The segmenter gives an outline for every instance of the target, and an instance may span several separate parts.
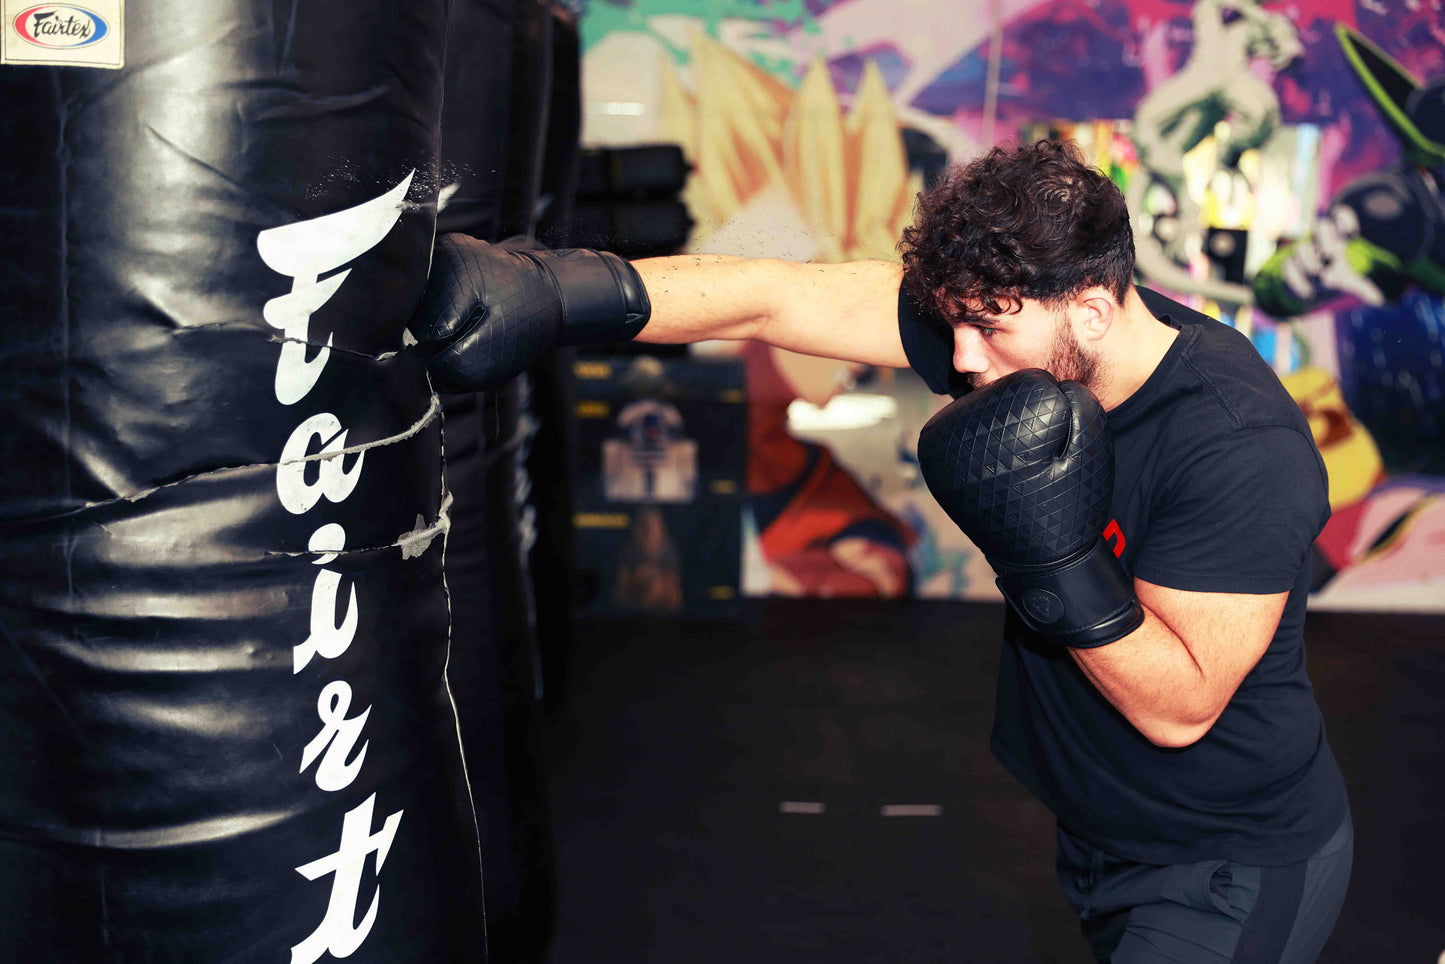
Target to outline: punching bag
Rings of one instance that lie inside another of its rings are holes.
[[[527,413],[527,376],[523,376],[489,393],[444,395],[446,478],[453,500],[445,570],[452,598],[452,659],[447,670],[458,704],[461,735],[473,783],[484,865],[489,947],[494,961],[508,964],[543,961],[552,926],[554,894],[550,833],[541,757],[538,656],[527,552],[535,519],[524,461],[534,422]],[[443,227],[496,243],[534,205],[541,144],[533,144],[541,91],[527,82],[537,71],[539,55],[531,43],[541,37],[537,0],[454,0],[447,40],[446,90],[441,151],[448,200],[438,219]],[[524,237],[501,243],[531,245]]]
[[[536,608],[536,636],[543,683],[544,705],[549,712],[558,706],[566,685],[566,672],[576,632],[575,616],[578,603],[574,519],[575,505],[572,460],[576,447],[574,367],[578,349],[564,346],[549,353],[529,372],[537,431],[531,445],[527,468],[533,478],[550,482],[535,485],[533,499],[536,509],[536,541],[530,558],[535,597],[542,602]],[[538,238],[549,247],[576,247],[571,231],[581,160],[581,43],[577,19],[559,4],[554,8],[551,93],[541,183]]]
[[[319,2],[133,0],[103,25],[123,46],[124,68],[0,65],[6,163],[0,166],[0,401],[0,634],[0,945],[11,960],[68,962],[475,961],[485,959],[477,836],[445,677],[449,617],[441,566],[448,509],[443,496],[439,405],[403,329],[426,281],[434,228],[446,0]],[[3,29],[35,28],[25,17],[79,16],[78,9],[35,6]]]
[[[552,46],[554,17],[551,0],[516,0],[516,16],[513,38],[513,69],[510,91],[508,154],[504,172],[505,187],[501,215],[501,229],[504,236],[533,236],[536,230],[553,79]]]
[[[461,232],[490,242],[501,238],[507,183],[510,95],[514,65],[514,36],[518,13],[518,0],[452,0],[446,40],[445,94],[442,119],[442,172],[446,201],[438,216],[438,233]]]

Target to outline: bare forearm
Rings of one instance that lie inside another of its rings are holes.
[[[1147,738],[1160,745],[1186,745],[1198,738],[1214,719],[1205,676],[1184,642],[1146,605],[1144,622],[1132,634],[1107,645],[1094,648],[1072,648],[1068,651],[1086,677]]]
[[[680,344],[709,339],[732,339],[756,337],[772,311],[769,299],[769,277],[776,283],[785,270],[782,263],[720,255],[678,255],[632,261],[646,287],[652,308],[651,318],[637,340],[658,343]]]
[[[801,353],[895,367],[908,366],[898,331],[897,301],[902,272],[900,265],[878,261],[820,264],[706,255],[652,258],[633,262],[647,288],[652,305],[651,319],[638,338],[656,343],[686,343],[700,340],[757,338],[775,346]]]
[[[1227,706],[1241,682],[1268,649],[1289,593],[1239,594],[1192,592],[1170,589],[1136,578],[1133,584],[1146,618],[1136,631],[1108,645],[1092,649],[1070,649],[1071,657],[1095,686],[1147,738],[1159,745],[1184,746],[1202,737]]]

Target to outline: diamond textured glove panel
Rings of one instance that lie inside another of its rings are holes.
[[[1091,393],[1075,382],[1059,383],[1045,372],[1032,369],[1011,374],[950,404],[930,419],[919,436],[919,460],[926,484],[944,509],[998,569],[1049,565],[1096,541],[1106,524],[1113,484],[1113,451],[1103,410]]]

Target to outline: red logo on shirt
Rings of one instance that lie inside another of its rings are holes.
[[[1125,539],[1117,520],[1111,520],[1103,533],[1104,539],[1113,543],[1112,547],[1116,558],[1121,557],[1125,547]]]

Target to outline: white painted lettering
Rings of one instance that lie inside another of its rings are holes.
[[[344,528],[339,523],[328,523],[315,530],[308,541],[308,547],[309,551],[322,554],[319,558],[313,561],[313,565],[326,565],[333,561],[344,547],[346,537]]]
[[[272,326],[283,330],[287,340],[282,343],[280,362],[276,370],[274,388],[277,399],[285,406],[301,400],[313,388],[329,358],[335,334],[328,335],[327,341],[314,356],[308,358],[309,327],[311,314],[328,300],[351,272],[342,271],[313,286],[269,301],[263,310],[263,317]]]
[[[334,660],[348,649],[355,635],[359,618],[355,584],[351,586],[346,612],[339,627],[335,622],[337,598],[342,576],[332,569],[323,569],[317,574],[313,589],[310,622],[310,634],[305,641],[293,648],[293,674],[298,673],[317,655]]]
[[[353,923],[368,853],[376,852],[376,874],[379,875],[404,811],[398,811],[388,816],[381,830],[373,834],[371,828],[376,794],[372,793],[363,803],[345,814],[339,848],[336,852],[296,868],[298,873],[312,881],[329,874],[333,875],[332,891],[325,916],[314,932],[292,948],[291,964],[313,964],[328,952],[338,958],[346,958],[356,951],[366,939],[375,921],[379,905],[380,891],[378,887],[359,925]]]
[[[319,277],[368,252],[387,235],[400,217],[414,172],[385,194],[344,211],[259,232],[257,250],[265,263],[280,274],[293,278],[292,292],[267,301],[262,314],[268,324],[283,331],[287,341],[283,346],[275,377],[275,396],[284,406],[296,403],[313,388],[328,359],[333,342],[331,335],[315,355],[308,359],[310,316],[329,300],[350,273],[345,271],[322,281]]]
[[[284,333],[273,386],[276,398],[283,406],[298,403],[315,387],[331,355],[335,334],[328,335],[324,345],[315,345],[310,334],[311,317],[338,291],[353,269],[338,270],[370,250],[388,234],[401,215],[413,174],[384,194],[348,210],[260,232],[257,249],[266,265],[293,280],[290,292],[267,301],[262,312],[265,322]],[[346,959],[363,945],[377,918],[380,896],[379,876],[404,811],[389,814],[380,830],[372,833],[375,792],[344,816],[338,851],[294,869],[310,881],[332,874],[331,894],[324,918],[307,938],[292,948],[292,964],[313,964],[327,954]],[[365,453],[359,451],[347,466],[344,454],[347,433],[338,417],[323,411],[306,419],[289,435],[276,468],[276,489],[283,507],[295,516],[311,511],[323,497],[338,504],[350,496],[360,479]],[[315,781],[320,790],[334,792],[350,786],[361,770],[370,744],[361,737],[372,707],[348,719],[353,693],[346,680],[331,680],[316,700],[321,729],[303,748],[299,773],[316,764]],[[293,650],[293,671],[298,673],[318,655],[332,660],[347,652],[359,624],[357,586],[351,583],[343,617],[336,624],[342,574],[324,567],[316,575],[311,599],[310,636]],[[316,527],[307,543],[315,566],[328,566],[346,546],[346,529],[334,522]],[[377,882],[369,907],[358,925],[356,916],[368,854],[374,852]]]
[[[339,503],[351,494],[359,480],[365,452],[357,452],[350,468],[345,468],[339,453],[344,449],[347,435],[336,416],[323,412],[312,416],[297,426],[284,445],[280,463],[277,468],[277,491],[283,506],[293,514],[303,514],[311,509],[323,495],[332,502]],[[320,450],[321,459],[308,459],[312,439],[327,440]],[[314,463],[318,468],[317,481],[306,482],[308,467]]]
[[[346,714],[350,707],[352,689],[345,681],[337,680],[326,685],[318,698],[317,711],[324,728],[305,746],[299,772],[303,772],[325,751],[315,776],[315,782],[320,789],[330,791],[342,790],[353,781],[363,762],[369,745],[369,739],[356,750],[356,744],[372,708],[368,707],[358,716],[348,719]]]

